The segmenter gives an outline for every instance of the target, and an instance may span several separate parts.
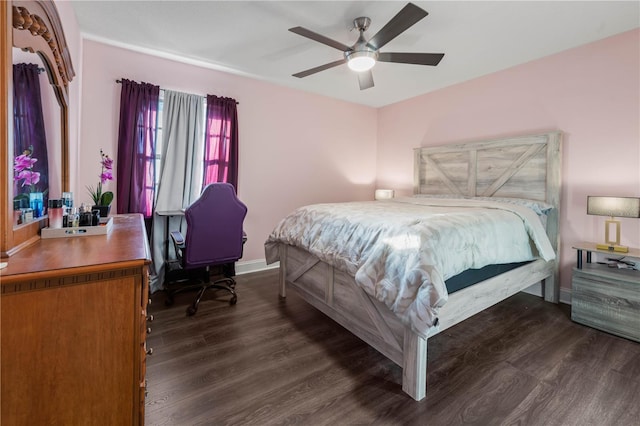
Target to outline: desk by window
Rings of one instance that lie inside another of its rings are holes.
[[[166,225],[165,232],[166,230],[165,239],[165,254],[164,258],[165,262],[169,262],[169,233],[170,221],[171,217],[180,216],[185,216],[185,209],[181,209],[179,210],[172,210],[156,211],[156,215],[166,217]]]

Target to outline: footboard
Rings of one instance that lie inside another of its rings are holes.
[[[349,330],[397,364],[402,366],[402,349],[404,337],[404,326],[399,320],[385,305],[371,297],[355,283],[354,279],[344,272],[337,270],[305,251],[294,246],[280,245],[280,272],[281,276],[280,287],[280,296],[285,297],[285,282],[296,289],[306,301]]]
[[[353,277],[328,265],[306,251],[297,247],[281,244],[279,248],[280,262],[280,297],[286,297],[286,285],[293,287],[302,298],[384,355],[402,368],[403,372],[402,390],[416,400],[422,400],[426,395],[427,379],[427,340],[414,332],[406,326],[382,303],[370,296],[356,284]],[[499,302],[541,280],[547,280],[546,291],[552,293],[556,291],[557,284],[553,279],[555,262],[536,261],[451,294],[439,314],[439,329],[432,332],[430,337]]]
[[[293,287],[303,299],[344,327],[398,365],[403,369],[403,390],[416,400],[422,400],[426,395],[426,339],[422,338],[401,323],[399,319],[382,303],[371,297],[355,283],[354,278],[343,272],[336,269],[303,250],[292,246],[280,245],[280,297],[286,297],[286,285]]]

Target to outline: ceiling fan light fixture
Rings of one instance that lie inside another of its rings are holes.
[[[348,61],[348,65],[351,70],[358,72],[362,72],[370,70],[376,63],[376,52],[368,51],[351,52],[347,57]]]
[[[361,16],[353,20],[353,29],[358,30],[359,35],[357,40],[351,47],[322,35],[301,27],[293,27],[288,30],[292,32],[343,52],[343,58],[338,60],[291,75],[300,79],[347,63],[351,70],[357,72],[357,76],[360,90],[364,90],[374,87],[372,68],[374,67],[377,61],[388,63],[394,63],[436,66],[444,58],[444,53],[412,53],[390,52],[379,53],[379,50],[419,21],[428,15],[426,11],[409,2],[371,38],[367,38],[364,34],[371,22],[370,18]]]

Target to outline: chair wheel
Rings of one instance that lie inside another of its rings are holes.
[[[233,296],[230,300],[230,305],[235,305],[237,302],[237,296]]]
[[[191,305],[187,308],[186,312],[188,316],[192,316],[196,314],[197,310],[197,307],[195,307],[192,305]]]

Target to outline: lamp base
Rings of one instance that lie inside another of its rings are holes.
[[[597,244],[596,247],[599,250],[603,250],[616,252],[627,253],[630,249],[626,246],[615,245],[605,244]]]

